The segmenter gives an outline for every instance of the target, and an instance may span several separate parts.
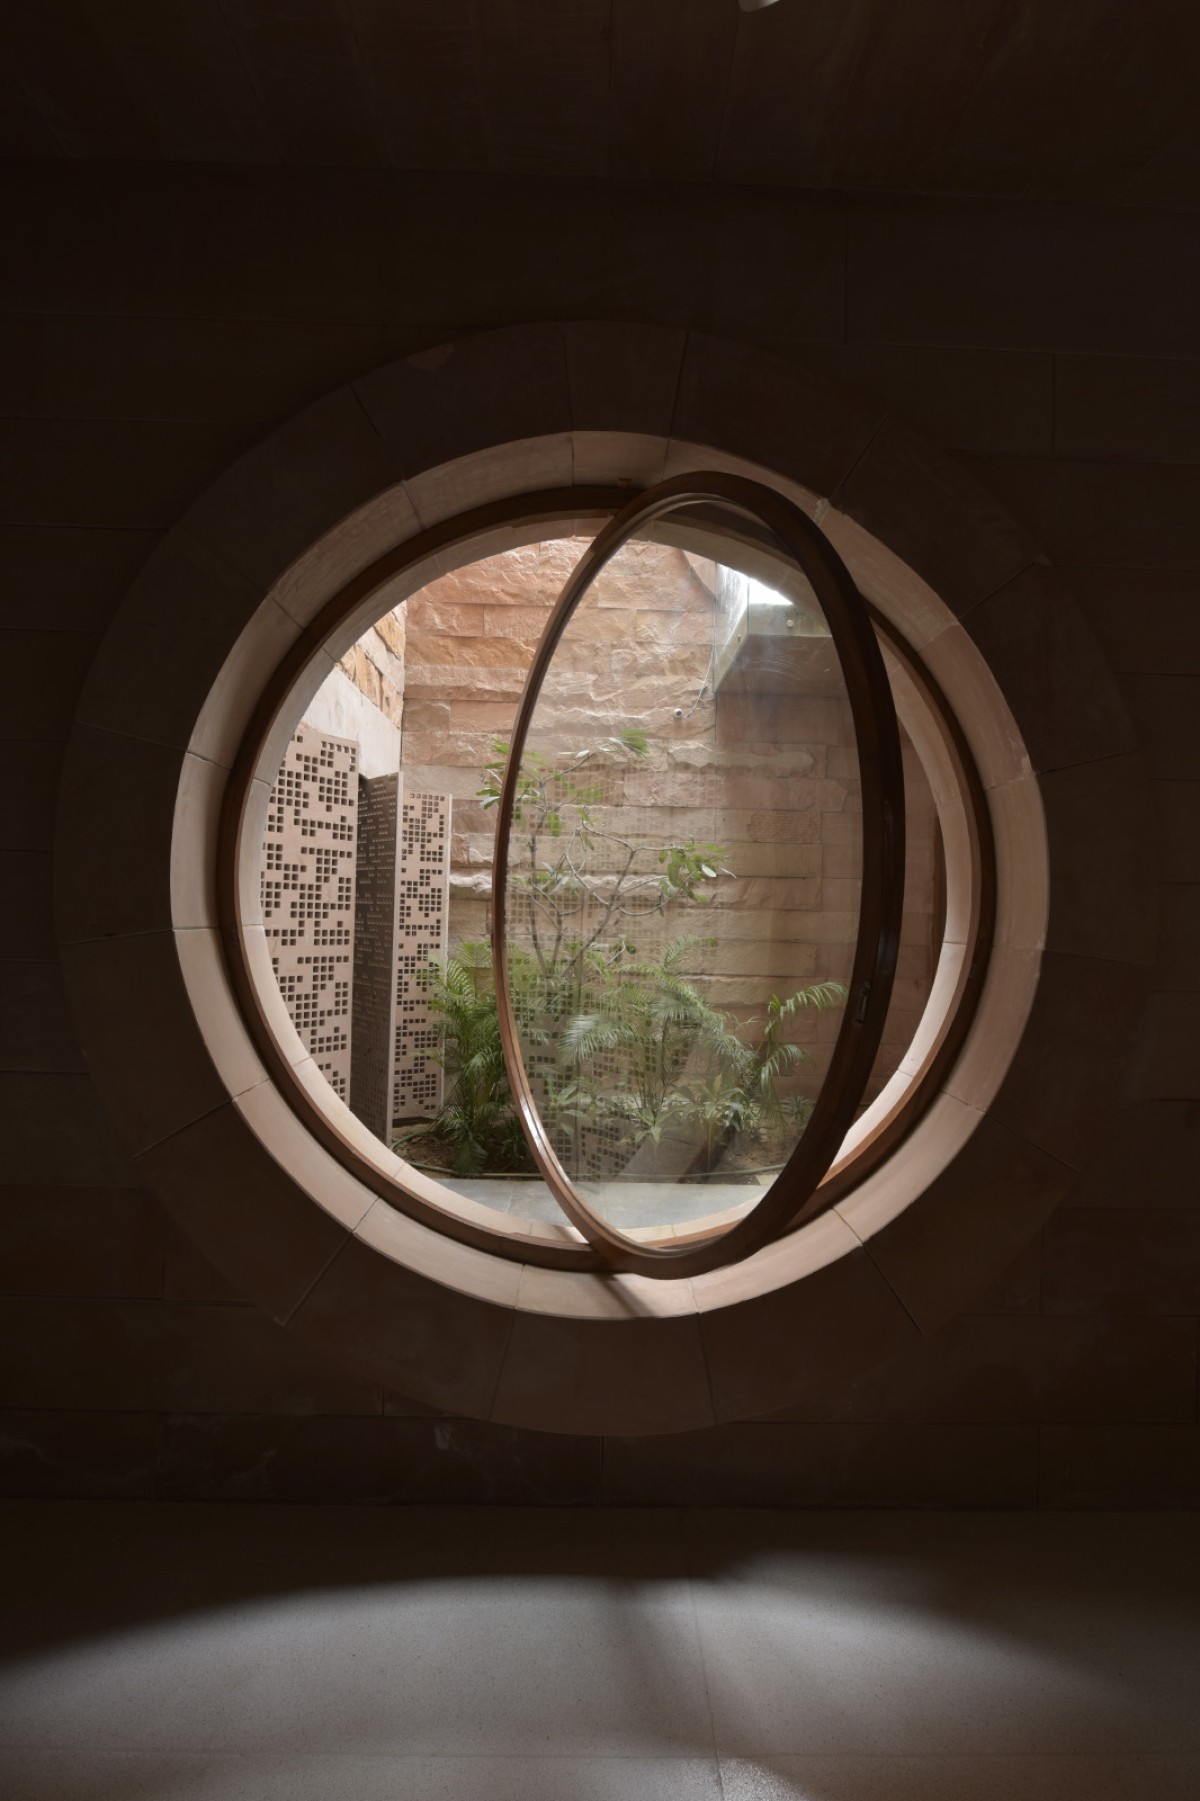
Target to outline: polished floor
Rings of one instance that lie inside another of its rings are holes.
[[[631,1181],[580,1184],[586,1199],[609,1223],[623,1230],[682,1224],[725,1209],[747,1206],[771,1181],[750,1176],[739,1182]],[[456,1193],[510,1215],[543,1223],[563,1224],[563,1212],[544,1180],[521,1177],[494,1177],[474,1178],[442,1177],[444,1185]]]
[[[67,1503],[4,1505],[0,1792],[8,1801],[637,1801],[1192,1801],[1200,1797],[1200,1521],[1193,1516],[853,1514],[290,1508]]]

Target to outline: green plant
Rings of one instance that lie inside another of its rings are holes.
[[[590,772],[641,760],[649,753],[646,733],[634,729],[557,758],[533,750],[525,753],[519,770],[512,820],[513,836],[520,839],[521,853],[512,857],[509,887],[524,902],[530,951],[543,977],[561,984],[564,992],[581,991],[591,971],[603,964],[616,965],[633,950],[627,935],[632,923],[676,904],[702,905],[711,897],[708,886],[722,873],[723,847],[689,840],[648,846],[601,828],[594,811],[605,790]],[[485,810],[499,804],[509,745],[496,737],[478,794]]]
[[[825,1011],[844,1002],[846,989],[835,982],[813,983],[784,998],[770,996],[765,1017],[740,1020],[710,1004],[681,971],[691,951],[704,941],[686,934],[671,941],[659,958],[604,970],[589,994],[590,1009],[574,1015],[562,1035],[563,1049],[586,1085],[590,1068],[603,1057],[604,1074],[590,1083],[591,1105],[596,1123],[619,1123],[628,1155],[649,1143],[652,1153],[673,1142],[675,1168],[690,1157],[690,1173],[710,1173],[726,1151],[740,1139],[768,1155],[803,1124],[812,1106],[807,1098],[782,1086],[812,1057],[805,1046],[786,1036],[787,1026],[806,1010]]]
[[[477,1175],[486,1169],[519,1171],[533,1166],[508,1083],[497,1016],[491,950],[487,944],[467,942],[452,953],[432,956],[422,977],[431,1007],[438,1017],[439,1059],[448,1079],[444,1103],[430,1125],[410,1129],[397,1144],[407,1146],[424,1139],[440,1140],[450,1148],[453,1168],[461,1176]]]
[[[599,771],[646,757],[646,735],[632,731],[559,758],[529,752],[521,765],[512,821],[522,847],[510,870],[510,910],[521,912],[521,943],[508,943],[511,998],[520,1041],[551,1139],[569,1167],[588,1129],[599,1132],[620,1166],[637,1153],[642,1166],[665,1162],[673,1173],[710,1171],[746,1146],[767,1159],[803,1124],[811,1104],[788,1084],[811,1054],[787,1032],[804,1010],[826,1010],[845,1000],[840,983],[814,983],[768,1003],[765,1017],[739,1021],[710,1004],[687,973],[688,961],[708,941],[690,933],[676,936],[655,957],[639,955],[631,934],[636,921],[707,903],[718,875],[727,875],[722,846],[685,841],[646,845],[601,828],[595,811],[605,794]],[[460,1175],[533,1167],[505,1072],[489,946],[470,942],[431,961],[423,978],[439,1025],[439,1053],[448,1081],[445,1101],[433,1122],[405,1133],[405,1147],[441,1149]],[[497,738],[478,794],[486,808],[498,804],[508,746]]]

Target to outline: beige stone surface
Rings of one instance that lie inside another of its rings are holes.
[[[1054,1184],[1050,1177],[1061,1165],[1054,1156],[1040,1163],[1041,1153],[1022,1152],[1008,1182],[997,1176],[996,1143],[993,1139],[969,1170],[960,1171],[963,1179],[940,1190],[933,1211],[916,1209],[905,1220],[907,1237],[894,1240],[894,1255],[889,1247],[889,1266],[909,1305],[930,1321],[940,1317],[945,1308],[954,1309],[964,1267],[994,1262],[1016,1248],[1051,1201]],[[220,1216],[220,1232],[229,1234],[231,1245],[237,1242],[237,1234],[251,1228],[254,1245],[244,1238],[240,1251],[226,1259],[229,1267],[246,1289],[261,1294],[268,1292],[271,1279],[281,1273],[269,1263],[269,1233],[264,1230],[275,1203],[269,1171],[264,1168],[263,1214],[248,1222],[229,1211],[239,1197],[221,1185],[240,1153],[236,1143],[224,1147],[217,1157],[193,1155],[193,1144],[199,1149],[199,1139],[191,1140],[192,1129],[185,1135],[190,1143],[175,1148],[183,1153],[159,1174],[163,1182],[181,1196],[190,1182],[189,1199],[180,1206],[200,1219],[207,1211]],[[991,518],[972,513],[969,505],[957,520],[954,541],[936,552],[956,580],[961,577],[961,593],[989,591],[982,571],[968,569],[965,550],[972,521],[991,537],[990,567],[1002,564],[1021,540],[1000,527],[993,532]],[[909,458],[905,468],[902,501],[924,515],[920,523],[922,532],[932,533],[929,499],[939,486],[951,505],[965,493],[952,482],[949,472],[933,453],[923,461]],[[414,700],[447,706],[452,712],[456,697],[496,705],[508,697],[508,693],[482,694],[477,689],[455,696],[440,681],[411,689]],[[322,1330],[331,1349],[352,1317],[356,1284],[354,1280],[325,1316]],[[868,511],[873,498],[871,487],[890,457],[908,449],[892,434],[887,456],[870,456],[856,495]],[[844,854],[852,851],[852,815],[830,809],[825,812],[826,842]],[[1026,1092],[1010,1096],[1012,1116],[1022,1114],[1022,1124],[1028,1126],[1028,1107],[1039,1102],[1039,1067],[1033,1064],[1023,1074]],[[525,480],[562,471],[561,445],[556,447],[543,460],[535,453],[523,461],[518,475]],[[486,497],[496,476],[496,462],[489,451],[481,451],[468,473],[478,493]],[[287,1286],[299,1275],[307,1288],[336,1248],[325,1240],[319,1261],[307,1260],[302,1271],[287,1272]],[[466,490],[438,477],[426,486],[435,509],[444,502],[449,504]],[[473,816],[468,812],[460,837],[468,846],[471,838],[486,839],[487,815]],[[1087,1018],[1094,1026],[1106,989],[1099,980],[1085,997]],[[1067,1096],[1071,1104],[1070,1133],[1082,1135],[1081,1127],[1091,1118],[1074,1093]],[[395,1294],[373,1314],[382,1331],[395,1330]],[[975,1234],[968,1230],[979,1194],[985,1198],[978,1204],[991,1226]],[[1101,1046],[1101,1055],[1111,1066],[1120,1060],[1120,1046],[1116,1039]],[[389,435],[397,428],[398,412],[394,409],[385,422],[385,406],[379,412],[380,423]],[[543,1356],[569,1352],[569,1341],[536,1347]],[[1073,1033],[1077,1036],[1084,1028],[1075,1010],[1076,996],[1072,998]],[[1154,689],[1157,700],[1174,691],[1167,681]],[[829,871],[831,881],[853,879],[844,871]],[[230,1122],[230,1109],[222,1108],[212,1119]],[[531,1406],[536,1398],[533,1385],[523,1391]],[[881,1246],[889,1240],[890,1228],[876,1235]],[[244,507],[238,521],[238,530],[251,515]],[[1054,1056],[1062,1058],[1063,1048],[1054,1040]],[[1090,1082],[1098,1074],[1094,1068],[1083,1073]],[[277,1290],[270,1304],[278,1305],[282,1290]],[[312,444],[297,445],[307,457]],[[512,676],[520,672],[511,671],[505,676],[512,688]],[[774,843],[765,848],[772,852],[781,847]],[[533,1377],[538,1373],[533,1365],[527,1365]],[[370,1346],[359,1346],[365,1357]],[[814,779],[831,780],[827,773]],[[438,430],[436,420],[427,429]],[[76,818],[81,811],[76,797]],[[743,809],[751,816],[756,809]],[[877,524],[882,515],[872,516]],[[1015,1123],[1012,1138],[1017,1138]]]

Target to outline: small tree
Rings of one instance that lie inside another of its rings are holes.
[[[513,1009],[527,1065],[534,1064],[545,1123],[562,1155],[569,1155],[581,1129],[596,1127],[625,1161],[648,1145],[652,1163],[667,1146],[691,1171],[711,1171],[737,1138],[759,1142],[803,1125],[811,1103],[783,1086],[811,1054],[785,1032],[802,1011],[838,1006],[847,991],[838,983],[815,983],[768,1003],[766,1018],[741,1021],[710,1005],[684,970],[690,954],[715,940],[680,934],[656,958],[640,957],[630,933],[637,921],[709,903],[717,876],[728,875],[722,846],[693,840],[646,845],[601,828],[595,811],[605,794],[596,776],[604,766],[633,764],[648,754],[645,733],[632,731],[557,758],[530,751],[521,762],[512,825],[521,836],[524,856],[509,876],[510,894],[522,902],[529,947],[509,945],[508,961]],[[432,1006],[440,1018],[440,1055],[449,1080],[446,1101],[424,1134],[449,1145],[455,1170],[464,1175],[533,1167],[504,1069],[490,947],[472,943],[430,961],[425,978]],[[486,809],[499,804],[508,745],[496,738],[478,795]],[[412,1128],[402,1142],[420,1141],[422,1128]]]
[[[541,752],[526,752],[520,765],[512,819],[514,836],[519,829],[525,848],[524,860],[508,881],[526,905],[530,950],[542,976],[566,993],[581,991],[591,973],[618,965],[632,950],[627,934],[630,922],[665,913],[672,904],[704,904],[712,897],[708,887],[722,872],[723,847],[694,841],[647,846],[598,826],[594,811],[605,795],[602,785],[587,775],[603,764],[627,765],[648,755],[646,733],[631,730],[555,760]],[[498,805],[510,746],[496,737],[479,796],[485,810]]]
[[[591,1107],[598,1122],[618,1122],[629,1154],[648,1142],[654,1152],[674,1142],[677,1163],[686,1162],[692,1173],[711,1173],[727,1149],[740,1138],[766,1147],[802,1127],[812,1106],[807,1098],[780,1086],[812,1058],[806,1047],[784,1036],[786,1025],[807,1010],[824,1011],[844,1003],[846,988],[833,982],[811,984],[784,998],[770,996],[765,1017],[740,1020],[712,1006],[679,970],[693,947],[703,941],[683,935],[670,943],[658,960],[626,964],[618,979],[608,976],[589,993],[590,1010],[575,1015],[563,1036],[565,1050],[585,1083],[589,1066],[602,1055],[608,1067],[590,1086]]]

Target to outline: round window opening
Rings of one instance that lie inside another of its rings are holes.
[[[281,669],[265,697],[226,804],[221,894],[246,1014],[278,1086],[312,1133],[391,1204],[454,1237],[526,1263],[685,1277],[732,1262],[827,1210],[897,1149],[935,1098],[967,1032],[991,948],[996,878],[982,787],[959,726],[915,650],[865,600],[822,530],[774,490],[735,476],[698,472],[582,516],[523,518],[506,550],[467,527],[434,555],[355,581],[324,610],[320,632]]]

